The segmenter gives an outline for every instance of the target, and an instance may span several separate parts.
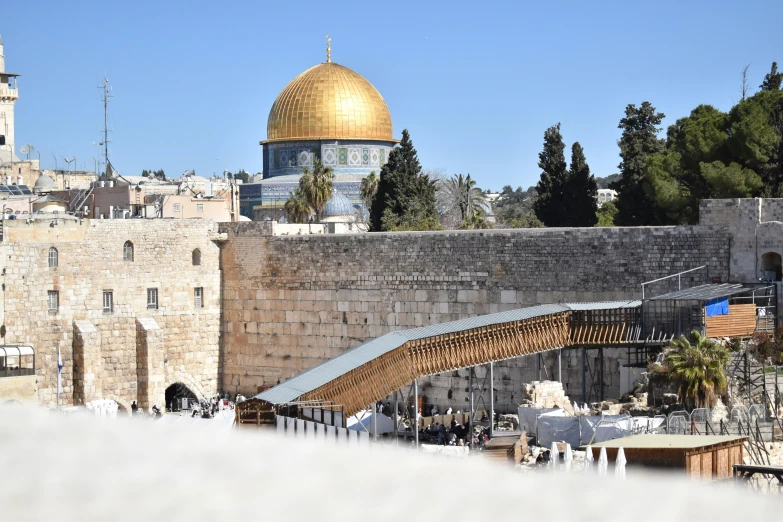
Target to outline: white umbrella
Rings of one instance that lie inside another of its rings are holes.
[[[592,450],[591,446],[588,445],[586,449],[584,463],[584,471],[588,471],[592,470],[593,462],[594,464],[594,459]]]
[[[608,459],[605,447],[601,447],[598,462],[598,476],[605,476],[607,472],[608,468]]]
[[[557,467],[557,460],[559,457],[559,451],[556,442],[552,442],[550,452],[550,460],[552,469],[555,470]]]
[[[569,443],[567,443],[565,452],[564,456],[565,470],[570,472],[573,459],[573,456],[572,449]]]
[[[627,462],[625,457],[623,448],[619,448],[618,450],[615,467],[615,475],[617,478],[624,479],[626,475],[625,466]]]
[[[574,414],[578,414],[581,411],[577,402],[575,401],[574,400],[573,406]]]

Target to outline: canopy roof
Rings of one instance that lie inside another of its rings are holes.
[[[707,284],[676,291],[649,298],[649,300],[688,300],[707,301],[727,297],[744,293],[753,289],[745,287],[741,284],[727,284]]]

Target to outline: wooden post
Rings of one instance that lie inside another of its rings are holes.
[[[490,402],[489,425],[489,438],[491,439],[494,434],[494,390],[493,386],[494,378],[493,366],[493,362],[490,361],[489,366],[489,384]]]

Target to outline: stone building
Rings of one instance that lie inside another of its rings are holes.
[[[286,226],[273,222],[215,223],[210,220],[94,220],[48,215],[44,219],[4,221],[0,243],[0,334],[5,345],[32,346],[36,355],[36,400],[47,407],[56,403],[57,348],[64,359],[62,404],[80,404],[95,398],[113,399],[126,408],[134,399],[144,407],[163,404],[165,388],[179,382],[201,397],[221,391],[250,394],[289,378],[371,338],[398,330],[544,303],[638,299],[641,282],[705,264],[706,269],[683,276],[683,286],[717,282],[755,282],[772,279],[781,296],[780,258],[783,253],[783,200],[704,200],[699,226],[622,228],[536,229],[407,233],[329,234],[327,224]],[[522,383],[553,376],[555,359],[527,357],[496,364],[497,404],[513,404],[521,399]],[[432,403],[459,405],[464,399],[465,371],[432,376],[420,382],[422,394]],[[628,350],[607,347],[603,360],[607,396],[620,395],[621,368],[629,362]],[[563,355],[563,385],[568,396],[581,397],[581,353],[567,350]],[[594,352],[588,358],[593,372],[600,361]]]
[[[40,404],[51,406],[56,403],[58,346],[64,362],[62,404],[81,404],[96,399],[113,399],[126,409],[135,400],[143,407],[163,406],[165,387],[180,382],[200,396],[214,394],[218,388],[220,299],[219,238],[211,220],[78,220],[59,217],[29,221],[4,221],[0,253],[2,338],[5,345],[31,345],[36,350],[37,398]]]
[[[15,135],[14,107],[18,98],[18,90],[16,82],[20,74],[5,71],[5,61],[4,48],[2,37],[0,37],[0,163],[12,163],[19,159],[14,155]]]

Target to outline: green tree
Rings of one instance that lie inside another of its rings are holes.
[[[233,174],[233,179],[237,180],[241,180],[244,183],[249,183],[250,176],[248,172],[247,173],[244,169],[240,169],[234,176]]]
[[[290,221],[296,223],[307,223],[311,214],[311,208],[301,187],[296,187],[287,200],[284,205],[284,209]]]
[[[602,204],[597,211],[596,215],[597,221],[596,226],[601,227],[611,227],[615,226],[614,220],[617,213],[617,208],[613,201],[607,201]]]
[[[771,67],[771,71],[765,77],[759,88],[763,91],[777,91],[781,89],[781,85],[783,82],[783,73],[778,72],[777,62],[773,62]]]
[[[533,205],[534,211],[538,219],[548,227],[566,226],[566,215],[568,210],[565,206],[565,195],[568,173],[564,154],[565,146],[560,130],[560,123],[547,129],[544,134],[544,148],[539,154],[538,166],[542,171],[536,190],[538,195]]]
[[[372,231],[417,230],[437,230],[441,228],[437,215],[435,195],[436,191],[435,182],[423,173],[417,157],[417,153],[406,128],[402,133],[401,143],[391,151],[387,163],[382,167],[377,192],[373,200],[370,213],[370,223]]]
[[[640,107],[630,103],[626,108],[625,113],[618,126],[623,132],[618,143],[622,160],[619,167],[621,178],[610,187],[618,192],[616,203],[618,210],[616,221],[620,226],[639,226],[655,224],[655,210],[654,203],[645,190],[645,163],[649,155],[663,151],[665,143],[656,136],[660,131],[659,127],[665,115],[657,111],[649,102],[645,101]]]
[[[485,210],[481,209],[477,209],[477,210],[464,219],[459,225],[459,230],[478,230],[491,229],[492,225],[486,218]]]
[[[365,208],[369,210],[373,199],[378,190],[379,179],[375,171],[371,171],[369,175],[365,177],[361,180],[360,189],[362,199],[365,205]]]
[[[303,174],[300,179],[299,185],[305,198],[314,214],[317,222],[320,222],[323,211],[326,204],[333,195],[333,187],[334,175],[333,170],[329,167],[324,167],[320,159],[315,159],[312,170],[308,167],[303,167]]]
[[[662,224],[694,224],[698,222],[699,201],[703,199],[723,198],[774,197],[783,196],[783,139],[783,91],[762,91],[751,97],[742,100],[726,114],[708,105],[699,105],[689,116],[680,119],[668,129],[665,150],[648,156],[645,166],[645,189],[655,204],[655,222]]]
[[[570,171],[565,192],[566,200],[566,219],[568,226],[579,227],[593,227],[597,222],[597,195],[598,187],[594,176],[590,174],[590,170],[585,157],[583,149],[579,142],[575,142],[572,146],[572,153]]]
[[[698,332],[692,331],[689,339],[683,335],[679,339],[673,340],[665,351],[664,363],[668,370],[669,377],[678,387],[678,394],[683,404],[693,407],[711,407],[716,403],[717,399],[727,388],[727,379],[725,373],[725,369],[730,357],[729,350],[722,344],[701,336]]]
[[[437,196],[441,216],[446,219],[452,218],[459,223],[467,222],[471,223],[478,214],[484,217],[489,209],[485,194],[476,185],[476,181],[471,178],[470,173],[466,176],[458,174],[438,185]]]

